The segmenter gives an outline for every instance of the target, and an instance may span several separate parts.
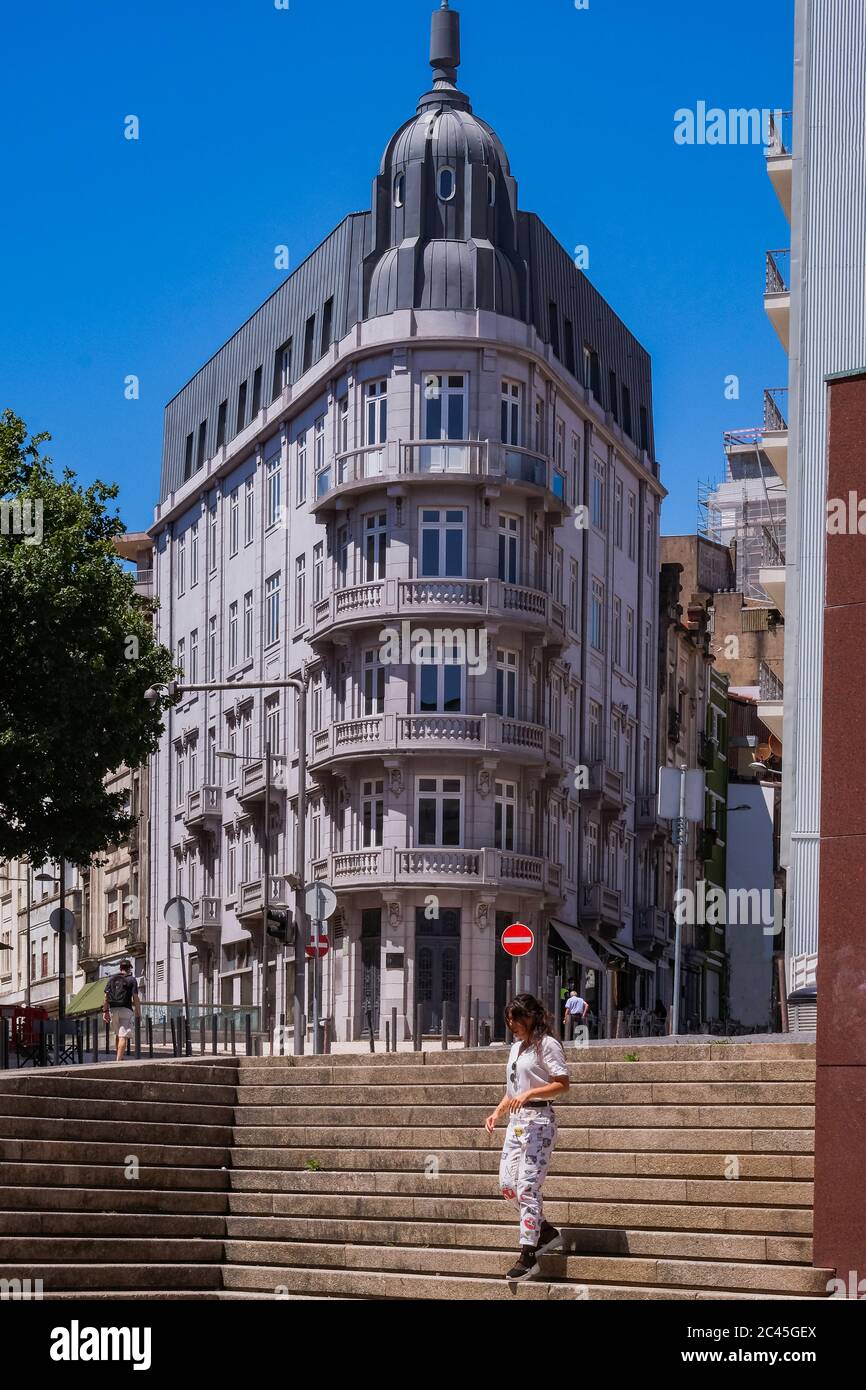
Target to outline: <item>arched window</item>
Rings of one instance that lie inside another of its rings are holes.
[[[496,197],[496,182],[495,177],[492,173],[488,175],[488,203],[491,207],[495,205]]]
[[[441,168],[438,177],[438,196],[443,201],[449,201],[454,197],[456,186],[455,172],[451,167]]]
[[[395,179],[394,186],[394,200],[395,206],[400,207],[404,206],[405,192],[405,175],[402,173],[398,173]]]

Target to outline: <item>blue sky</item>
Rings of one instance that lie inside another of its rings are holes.
[[[369,206],[370,186],[386,141],[426,90],[430,0],[294,0],[282,11],[270,0],[143,0],[132,6],[109,0],[44,0],[7,10],[0,120],[6,206],[0,222],[0,408],[9,405],[35,430],[50,430],[55,463],[121,484],[120,510],[130,530],[149,525],[158,487],[163,407],[173,394],[279,283],[273,247],[285,242],[295,267],[347,212]],[[791,108],[793,0],[728,0],[724,5],[666,0],[593,0],[580,12],[571,0],[462,0],[463,88],[503,140],[519,183],[521,207],[538,212],[566,247],[589,246],[590,277],[653,357],[657,450],[669,496],[662,519],[665,533],[695,530],[697,481],[722,473],[721,432],[759,423],[762,389],[787,381],[786,360],[762,309],[763,251],[790,244],[787,223],[766,176],[762,149],[754,146],[678,146],[673,139],[675,110],[693,106]],[[725,400],[725,377],[740,377],[740,401]],[[124,117],[140,119],[140,140],[124,139]],[[140,400],[124,399],[124,378],[140,378]]]

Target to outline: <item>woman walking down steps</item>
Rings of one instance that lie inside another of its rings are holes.
[[[530,994],[519,994],[507,1005],[504,1018],[514,1038],[507,1065],[505,1097],[485,1122],[487,1132],[492,1134],[500,1117],[509,1116],[500,1165],[499,1179],[502,1196],[517,1206],[520,1213],[520,1249],[517,1262],[506,1274],[506,1279],[522,1279],[536,1268],[538,1250],[554,1242],[560,1232],[543,1219],[542,1189],[557,1138],[553,1099],[569,1089],[568,1069],[562,1045],[550,1031],[550,1019],[540,1001]]]

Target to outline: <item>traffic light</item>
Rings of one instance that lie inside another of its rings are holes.
[[[292,920],[289,912],[268,909],[268,915],[267,935],[286,944],[289,939],[289,933]]]

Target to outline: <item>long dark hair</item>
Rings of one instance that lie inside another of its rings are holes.
[[[528,1036],[521,1044],[519,1056],[526,1050],[539,1044],[545,1036],[552,1032],[552,1020],[544,1006],[536,997],[524,992],[513,997],[506,1007],[504,1013],[506,1023],[510,1029],[513,1020],[528,1025]]]

